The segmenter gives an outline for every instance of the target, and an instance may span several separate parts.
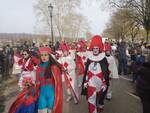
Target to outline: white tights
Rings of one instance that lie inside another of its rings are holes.
[[[38,109],[38,113],[52,113],[50,109],[49,111],[46,107],[45,109],[39,110]]]

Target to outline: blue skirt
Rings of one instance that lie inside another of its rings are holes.
[[[15,113],[38,113],[38,109],[37,102],[33,103],[27,106],[25,104],[21,104],[17,109]]]

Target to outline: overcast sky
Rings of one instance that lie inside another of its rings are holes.
[[[0,0],[0,33],[34,33],[34,28],[36,21],[36,19],[33,8],[33,2],[36,0]],[[83,2],[87,0],[82,0],[81,11],[82,14],[88,18],[89,24],[91,28],[91,32],[94,34],[99,34],[104,30],[105,26],[105,24],[109,21],[110,15],[109,17],[109,12],[103,11],[102,10],[98,4],[93,2],[93,3],[90,4],[86,2]]]

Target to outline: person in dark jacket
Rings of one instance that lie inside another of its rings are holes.
[[[132,66],[133,73],[132,80],[133,84],[137,79],[137,75],[136,72],[142,65],[145,61],[145,58],[142,54],[142,50],[141,49],[137,49],[137,54],[135,58],[134,64]]]
[[[120,42],[122,43],[118,43],[117,51],[118,53],[118,57],[117,55],[118,59],[118,74],[121,75],[122,75],[122,71],[123,71],[123,74],[126,75],[127,75],[127,57],[126,52],[127,48],[126,50],[126,46],[125,42]]]
[[[138,94],[141,99],[143,107],[143,113],[150,113],[150,58],[149,61],[144,63],[143,64],[138,70],[137,73],[138,77],[137,82],[137,90]]]
[[[5,57],[3,52],[3,48],[0,48],[0,75],[1,73],[3,77],[4,71],[4,57]]]

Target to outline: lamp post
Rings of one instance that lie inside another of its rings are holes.
[[[53,32],[53,26],[52,17],[53,7],[51,3],[50,3],[48,7],[48,9],[50,14],[50,18],[51,20],[50,19],[51,23],[51,31],[52,43],[52,47],[54,45],[54,41]]]

